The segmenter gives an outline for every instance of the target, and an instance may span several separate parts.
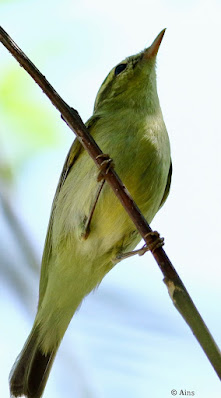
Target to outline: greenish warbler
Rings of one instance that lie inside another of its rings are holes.
[[[43,254],[40,283],[38,309],[32,330],[19,357],[15,363],[10,376],[10,387],[12,396],[17,397],[23,395],[29,398],[41,398],[55,356],[61,341],[73,315],[83,300],[102,280],[124,254],[132,250],[141,239],[133,223],[107,183],[104,184],[98,197],[98,191],[101,184],[98,180],[98,168],[76,138],[70,149],[58,185],[54,200]],[[172,171],[169,141],[157,94],[155,65],[157,53],[165,31],[164,29],[154,41],[151,46],[138,54],[127,58],[111,70],[101,86],[96,97],[93,115],[86,124],[90,132],[104,153],[108,153],[113,160],[117,172],[149,223],[166,200],[169,192]],[[90,218],[89,234],[84,232]]]

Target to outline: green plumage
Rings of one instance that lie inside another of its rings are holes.
[[[53,204],[42,262],[38,310],[31,334],[16,364],[11,377],[11,392],[17,397],[23,393],[29,398],[39,398],[43,391],[54,356],[71,319],[84,297],[100,283],[105,275],[117,263],[117,256],[133,249],[140,242],[140,237],[129,217],[107,183],[105,183],[98,200],[91,222],[89,236],[85,241],[82,237],[87,220],[94,203],[99,185],[97,180],[98,170],[90,157],[77,140],[75,140],[68,154],[60,179]],[[116,171],[149,223],[167,198],[169,191],[172,170],[169,140],[160,107],[156,87],[155,61],[157,51],[163,36],[162,31],[150,48],[123,61],[120,67],[112,69],[99,90],[95,103],[94,113],[87,123],[88,129],[103,152],[108,154],[114,161]]]

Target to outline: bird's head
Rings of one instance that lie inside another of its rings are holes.
[[[130,104],[134,104],[134,106],[144,106],[145,100],[151,107],[151,103],[158,102],[158,99],[156,87],[156,76],[155,69],[157,53],[166,30],[164,28],[159,34],[150,46],[138,54],[128,57],[112,69],[102,84],[99,90],[95,101],[94,112],[98,111],[102,108],[110,107],[113,109],[126,106]]]

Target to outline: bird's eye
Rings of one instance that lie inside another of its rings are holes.
[[[115,72],[115,76],[116,76],[122,72],[127,66],[127,65],[125,62],[124,64],[120,64],[116,66],[115,70],[114,74]]]

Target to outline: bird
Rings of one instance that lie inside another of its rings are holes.
[[[97,167],[79,141],[75,139],[69,151],[62,171],[53,202],[42,259],[37,312],[31,332],[10,373],[10,392],[12,397],[40,398],[44,391],[51,368],[62,339],[74,314],[85,297],[99,285],[106,274],[129,253],[130,256],[141,238],[132,221],[109,186],[98,172]],[[113,160],[115,170],[132,196],[149,224],[167,199],[170,190],[172,171],[172,164],[169,138],[163,117],[157,92],[156,73],[156,62],[157,54],[165,32],[164,28],[150,46],[139,53],[128,57],[114,67],[103,82],[96,96],[92,117],[86,122],[86,127],[104,153],[109,155],[109,160]]]

